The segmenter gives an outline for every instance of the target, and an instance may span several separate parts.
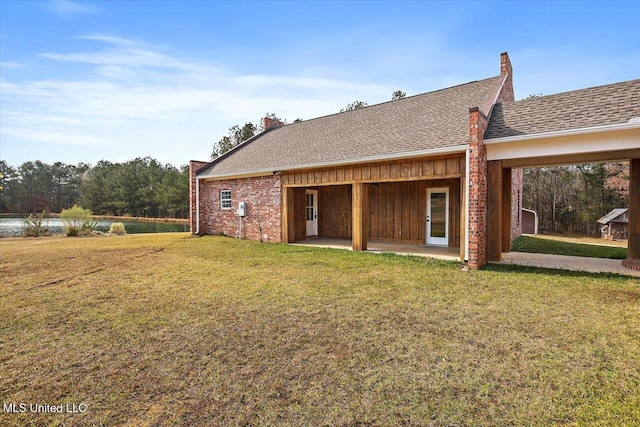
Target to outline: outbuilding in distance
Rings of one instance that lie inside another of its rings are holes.
[[[629,221],[627,208],[615,208],[597,221],[600,225],[600,230],[603,238],[609,240],[625,240],[628,236],[628,223]]]

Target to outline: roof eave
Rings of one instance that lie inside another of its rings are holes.
[[[485,145],[489,145],[524,141],[540,139],[544,139],[567,136],[591,134],[596,133],[609,132],[636,129],[640,129],[640,122],[633,121],[633,122],[622,123],[589,127],[579,128],[557,131],[553,131],[512,136],[495,138],[488,138],[483,141]]]
[[[468,144],[432,149],[390,154],[391,155],[383,155],[363,157],[354,159],[348,159],[336,161],[311,163],[298,165],[282,166],[276,166],[266,169],[260,169],[224,174],[197,175],[198,179],[220,180],[224,179],[243,178],[270,175],[279,172],[306,169],[341,166],[352,164],[358,164],[382,161],[400,160],[409,158],[431,156],[464,153],[469,148]]]

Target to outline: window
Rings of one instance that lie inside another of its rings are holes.
[[[231,209],[231,191],[229,190],[221,190],[220,193],[220,205],[221,209]]]

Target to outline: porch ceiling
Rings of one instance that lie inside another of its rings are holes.
[[[502,160],[505,167],[534,167],[597,162],[627,160],[633,158],[640,158],[640,123],[630,123],[611,127],[588,128],[571,132],[562,132],[522,136],[511,138],[490,139],[485,141],[488,160]]]

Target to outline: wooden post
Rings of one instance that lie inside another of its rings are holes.
[[[501,248],[502,244],[502,199],[503,186],[502,161],[487,161],[487,174],[488,178],[487,189],[487,231],[486,235],[487,241],[487,261],[501,262],[502,256],[502,252]]]
[[[290,187],[284,187],[282,195],[282,242],[287,243],[291,243],[295,242],[294,198],[294,188]]]
[[[461,262],[464,262],[466,253],[466,202],[466,177],[462,176],[460,179],[460,201],[461,199],[460,208],[461,209],[460,216],[460,256]]]
[[[629,196],[628,225],[628,259],[640,259],[640,158],[630,160]]]
[[[501,252],[510,252],[511,250],[512,217],[512,177],[511,168],[503,168],[502,173],[502,237]]]
[[[361,182],[353,182],[352,201],[352,219],[353,223],[352,238],[353,251],[363,251],[367,249],[367,230],[368,206],[368,189],[366,185]]]

